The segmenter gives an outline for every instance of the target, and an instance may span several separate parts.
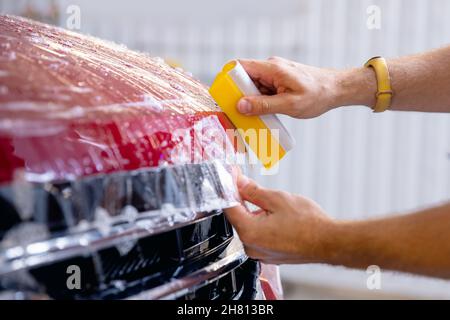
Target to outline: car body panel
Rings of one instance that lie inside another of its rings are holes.
[[[204,153],[204,144],[195,144],[188,154],[173,156],[173,149],[180,149],[180,145],[186,144],[182,137],[173,135],[173,129],[191,131],[198,122],[206,117],[216,117],[225,129],[232,128],[231,124],[210,97],[204,85],[184,73],[169,66],[161,59],[132,51],[112,43],[23,19],[4,16],[0,21],[0,81],[1,85],[0,96],[0,182],[12,181],[15,170],[22,168],[37,179],[72,179],[93,174],[136,169],[190,161],[195,162],[212,160],[211,156]],[[197,159],[193,154],[202,154]],[[212,126],[208,129],[218,130]]]

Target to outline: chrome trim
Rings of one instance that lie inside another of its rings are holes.
[[[123,226],[112,226],[110,235],[105,235],[96,230],[91,230],[81,234],[67,235],[60,237],[32,243],[24,246],[18,246],[5,249],[0,252],[0,275],[2,275],[20,270],[25,268],[34,267],[63,260],[77,255],[89,253],[125,242],[138,240],[138,239],[175,229],[195,223],[201,222],[207,218],[220,214],[220,210],[207,213],[200,213],[192,220],[174,223],[172,226],[168,227],[151,228],[145,224],[145,219],[139,220],[132,225],[127,227]]]
[[[206,285],[211,282],[221,278],[244,263],[248,258],[243,249],[242,245],[238,239],[233,239],[229,246],[223,254],[223,258],[182,278],[174,279],[163,285],[148,290],[127,298],[130,300],[156,300],[154,299],[164,300],[175,299],[191,292]]]

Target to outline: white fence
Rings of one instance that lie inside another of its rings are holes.
[[[395,56],[418,52],[450,43],[450,0],[335,0],[227,1],[226,5],[215,1],[200,0],[186,1],[130,1],[128,8],[123,1],[62,1],[57,2],[61,9],[60,23],[64,25],[66,16],[65,9],[68,4],[80,4],[82,16],[81,31],[129,45],[129,47],[176,60],[204,82],[209,83],[225,61],[237,57],[265,58],[272,55],[279,55],[309,64],[340,68],[359,65],[373,55]],[[283,161],[279,175],[258,178],[266,185],[306,195],[320,203],[331,215],[341,218],[363,218],[411,209],[450,199],[450,115],[390,112],[375,115],[365,108],[354,107],[334,111],[320,118],[311,120],[285,120],[297,141],[297,147]],[[377,5],[381,10],[381,29],[369,30],[366,24],[368,16],[366,9],[371,5]],[[22,7],[26,1],[0,1],[2,11],[13,12]]]

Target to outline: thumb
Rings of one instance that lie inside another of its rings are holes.
[[[270,211],[274,211],[276,207],[280,207],[283,201],[280,196],[279,192],[263,188],[254,181],[242,175],[237,176],[237,186],[242,199],[254,204],[263,210]],[[238,232],[254,224],[256,215],[248,210],[244,204],[241,204],[234,207],[225,209],[225,213],[228,219]]]
[[[277,191],[272,190],[264,188],[259,185],[254,181],[248,178],[243,175],[238,176],[237,184],[239,193],[242,199],[251,203],[259,207],[264,210],[270,211],[274,211],[278,205],[281,200]]]
[[[245,228],[247,226],[251,224],[253,219],[252,215],[243,204],[240,204],[236,206],[231,208],[224,209],[225,213],[226,216],[228,220],[234,227],[238,232]]]
[[[278,94],[269,96],[265,95],[255,96],[248,96],[243,98],[238,102],[237,107],[238,111],[246,115],[258,115],[280,113],[290,115],[292,111],[295,104],[295,98],[293,94],[287,93],[282,93]]]

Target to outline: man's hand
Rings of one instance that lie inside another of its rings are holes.
[[[305,65],[277,57],[264,60],[239,60],[242,65],[260,90],[263,95],[243,97],[236,106],[240,112],[247,115],[254,115],[278,113],[289,115],[296,118],[311,118],[316,117],[334,108],[342,106],[359,105],[367,106],[372,108],[376,102],[377,85],[375,72],[370,68],[361,67],[339,71]],[[443,48],[417,55],[387,61],[393,92],[393,96],[391,110],[435,112],[450,112],[450,96],[449,92],[450,78],[450,45]]]
[[[262,209],[251,213],[243,204],[226,210],[226,216],[236,229],[247,253],[250,257],[267,263],[282,264],[307,263],[326,263],[366,269],[369,265],[377,265],[383,268],[446,278],[450,278],[450,203],[406,215],[397,215],[386,218],[362,221],[337,221],[327,217],[319,206],[309,199],[280,191],[265,189],[244,176],[238,176],[237,185],[242,199],[254,204]]]
[[[304,65],[278,57],[273,57],[266,61],[252,60],[239,60],[244,68],[253,80],[263,95],[257,96],[246,97],[240,100],[237,107],[240,112],[247,115],[253,115],[279,113],[286,114],[298,118],[312,118],[320,115],[332,109],[336,104],[335,98],[338,94],[337,81],[337,71]]]
[[[256,205],[262,209],[252,213],[243,205],[225,210],[227,217],[236,229],[248,255],[252,258],[273,264],[292,263],[321,262],[326,259],[328,232],[333,226],[333,221],[325,215],[320,207],[312,201],[303,197],[290,194],[285,192],[266,189],[260,186],[253,181],[241,175],[238,179],[238,187],[241,198]]]

